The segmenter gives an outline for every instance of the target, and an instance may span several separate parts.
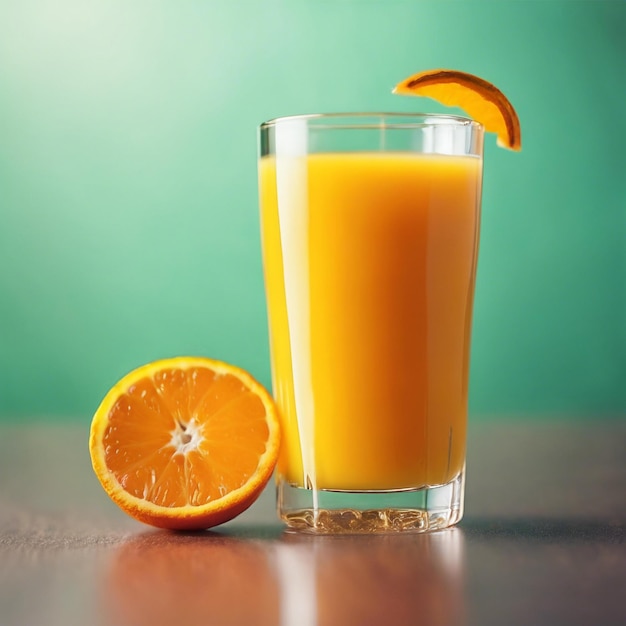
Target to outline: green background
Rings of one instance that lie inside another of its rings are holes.
[[[422,68],[449,67],[475,73],[497,84],[515,104],[522,122],[524,149],[518,154],[496,148],[493,135],[486,139],[482,234],[473,341],[470,408],[472,415],[621,415],[626,410],[626,229],[624,80],[626,76],[626,3],[622,2],[336,0],[235,1],[5,0],[0,6],[0,419],[90,417],[107,389],[126,372],[151,359],[184,354],[208,355],[244,366],[269,387],[270,381],[257,206],[256,126],[266,119],[286,114],[357,110],[442,111],[434,101],[391,96],[393,84]]]

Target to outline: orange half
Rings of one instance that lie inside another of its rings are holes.
[[[245,510],[256,500],[271,476],[278,456],[280,433],[276,408],[271,396],[250,374],[232,365],[200,357],[179,357],[154,362],[139,368],[125,376],[108,392],[93,417],[90,434],[89,447],[93,468],[105,491],[126,513],[141,521],[158,527],[174,529],[204,529],[226,522]]]
[[[417,73],[400,82],[393,90],[394,94],[421,96],[429,97],[447,106],[454,106],[463,109],[470,117],[483,125],[486,131],[496,133],[498,145],[516,151],[521,150],[521,130],[518,116],[512,104],[502,92],[490,82],[471,74],[454,70],[436,69]]]

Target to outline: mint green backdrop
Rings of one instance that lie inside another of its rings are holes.
[[[516,105],[522,122],[524,146],[520,155],[496,148],[494,136],[487,137],[481,249],[474,326],[470,408],[473,415],[618,415],[626,410],[626,235],[625,150],[626,6],[624,2],[327,0],[239,1],[7,0],[0,5],[0,417],[11,419],[35,416],[89,418],[107,389],[128,370],[156,358],[186,354],[210,355],[246,367],[266,385],[270,383],[256,193],[256,126],[266,119],[284,114],[357,110],[444,111],[430,100],[391,96],[394,83],[423,68],[450,67],[476,73],[498,84]]]

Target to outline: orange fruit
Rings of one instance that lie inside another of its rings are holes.
[[[405,79],[394,88],[393,93],[403,95],[427,96],[447,106],[455,106],[464,110],[469,116],[483,125],[485,130],[496,134],[498,145],[516,151],[521,150],[521,130],[518,116],[512,104],[501,91],[488,81],[471,74],[454,70],[438,69],[417,73]]]
[[[108,495],[128,514],[141,521],[158,527],[174,529],[204,529],[226,522],[245,510],[257,499],[272,474],[278,455],[280,432],[276,408],[271,396],[250,374],[232,365],[201,357],[179,357],[154,362],[143,366],[126,375],[108,392],[94,415],[90,433],[89,448],[94,471]]]

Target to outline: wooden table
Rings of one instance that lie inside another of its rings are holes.
[[[377,625],[592,625],[626,625],[626,421],[499,421],[471,423],[466,516],[459,528],[429,535],[316,537],[286,533],[275,518],[272,488],[240,518],[210,532],[179,534],[151,529],[126,517],[108,499],[92,473],[87,448],[88,424],[18,424],[0,426],[0,626],[111,625],[272,625],[276,626]]]

